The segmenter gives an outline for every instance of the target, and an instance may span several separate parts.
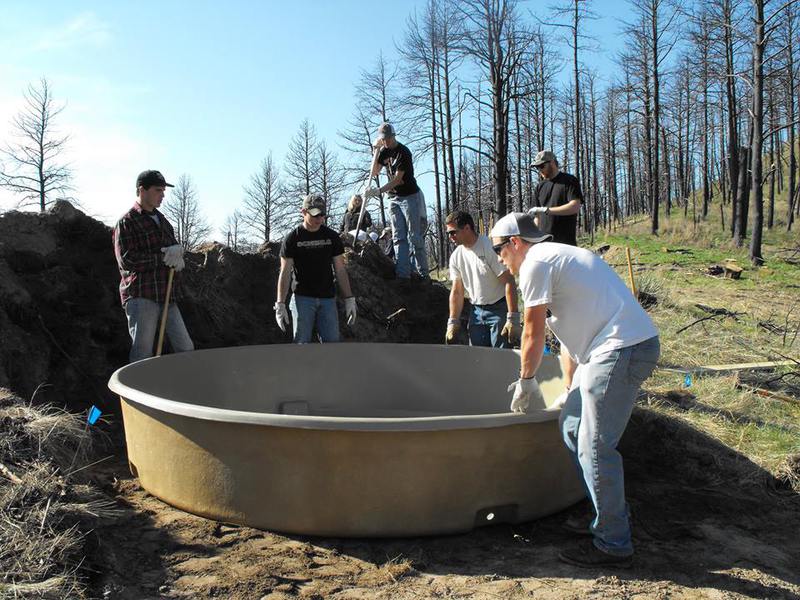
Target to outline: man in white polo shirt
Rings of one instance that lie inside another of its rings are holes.
[[[447,234],[456,247],[449,260],[450,277],[452,284],[449,301],[449,315],[445,341],[449,344],[454,342],[461,323],[460,319],[466,290],[472,305],[467,328],[470,345],[500,348],[510,348],[519,343],[521,326],[517,303],[517,290],[514,278],[499,261],[488,238],[476,232],[473,219],[469,213],[459,210],[447,215],[445,222]]]
[[[533,378],[541,362],[545,337],[545,322],[570,352],[578,364],[560,416],[560,426],[565,443],[582,477],[594,510],[584,528],[573,527],[574,533],[591,534],[592,538],[558,555],[563,562],[585,567],[608,566],[630,566],[633,549],[625,494],[622,458],[616,448],[630,417],[640,385],[654,370],[660,351],[658,330],[616,273],[599,257],[587,250],[547,241],[551,238],[535,226],[532,217],[523,213],[512,213],[500,219],[490,232],[494,250],[511,273],[517,274],[524,304],[524,325],[522,338],[520,379],[516,382],[512,407],[523,412],[536,388]]]

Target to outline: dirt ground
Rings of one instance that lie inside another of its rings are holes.
[[[289,598],[345,599],[484,598],[800,598],[800,496],[742,456],[679,421],[639,407],[622,442],[637,553],[633,568],[626,570],[580,569],[560,563],[556,555],[576,541],[559,527],[567,512],[531,523],[487,527],[463,535],[407,539],[345,540],[294,536],[213,522],[172,508],[142,490],[122,459],[100,471],[101,483],[124,510],[118,521],[92,531],[88,567],[96,574],[90,586],[95,597],[127,599],[174,598],[284,599]]]

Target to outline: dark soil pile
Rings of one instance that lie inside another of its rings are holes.
[[[130,343],[117,289],[119,277],[113,253],[111,229],[64,202],[59,202],[47,214],[10,212],[0,216],[0,384],[23,397],[78,409],[97,403],[108,409],[117,403],[104,385],[113,371],[126,363]],[[210,244],[199,252],[189,253],[182,276],[186,298],[180,307],[197,348],[288,342],[291,338],[276,326],[273,309],[279,263],[275,245],[265,245],[258,254],[239,255],[221,244]],[[344,340],[439,343],[447,313],[447,289],[432,282],[401,282],[393,279],[392,264],[373,243],[355,252],[348,248],[346,256],[352,287],[358,298],[359,318],[355,328],[341,326]]]

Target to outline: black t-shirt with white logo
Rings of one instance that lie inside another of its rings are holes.
[[[583,197],[579,181],[575,176],[560,171],[555,177],[549,180],[543,180],[538,183],[533,195],[533,206],[540,206],[555,207],[564,205],[576,198],[583,203]],[[578,215],[560,216],[539,214],[540,229],[554,236],[552,241],[577,246],[576,232]]]
[[[333,264],[333,258],[344,253],[344,246],[338,234],[323,224],[316,232],[310,232],[301,225],[292,230],[284,239],[281,248],[280,255],[285,258],[290,258],[294,260],[293,282],[293,290],[296,295],[320,298],[331,298],[335,296],[335,286]]]
[[[378,159],[379,164],[386,167],[388,175],[390,180],[394,178],[398,170],[404,171],[403,183],[386,193],[391,197],[396,196],[406,196],[414,194],[419,190],[414,174],[414,170],[411,151],[402,144],[398,143],[394,148],[383,148],[380,153]]]

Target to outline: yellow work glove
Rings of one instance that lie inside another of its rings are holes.
[[[449,345],[455,343],[457,334],[460,328],[460,323],[459,319],[450,318],[448,319],[445,339],[445,343]]]
[[[506,337],[510,345],[513,346],[519,345],[521,337],[521,316],[519,312],[507,312],[507,320],[501,332],[501,335]]]

